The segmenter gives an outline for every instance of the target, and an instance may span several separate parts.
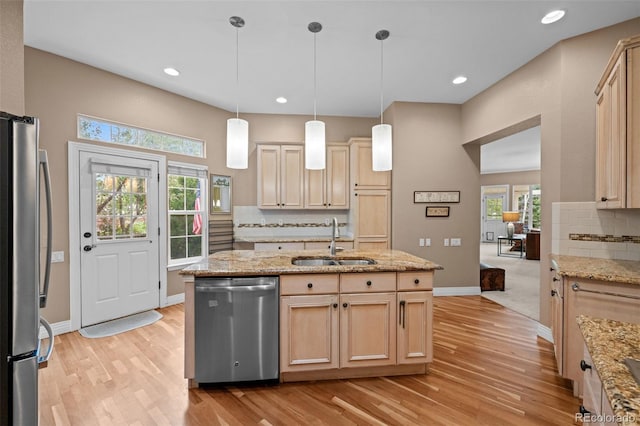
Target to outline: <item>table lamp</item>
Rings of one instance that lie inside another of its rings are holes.
[[[503,222],[507,222],[507,236],[508,238],[512,238],[514,234],[514,226],[513,222],[517,222],[519,220],[520,214],[518,211],[503,211],[502,216]]]

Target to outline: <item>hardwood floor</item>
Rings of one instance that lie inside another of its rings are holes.
[[[252,425],[325,424],[330,425],[381,424],[400,425],[572,425],[580,401],[572,396],[568,383],[556,374],[552,345],[536,336],[536,322],[479,296],[434,298],[434,360],[427,375],[380,378],[324,381],[261,386],[188,389],[183,374],[183,306],[177,305],[158,310],[164,315],[163,319],[149,326],[108,338],[86,339],[76,332],[57,336],[54,353],[47,368],[40,370],[40,425]]]

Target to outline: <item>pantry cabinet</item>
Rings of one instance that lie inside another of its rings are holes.
[[[619,42],[611,57],[602,77],[596,89],[596,201],[597,207],[603,209],[640,208],[640,35]]]
[[[328,145],[326,152],[326,169],[320,170],[305,170],[305,208],[312,209],[348,209],[350,200],[349,193],[349,147],[345,145]]]
[[[257,152],[257,199],[258,207],[262,209],[304,209],[304,162],[303,147],[299,145],[258,145]]]

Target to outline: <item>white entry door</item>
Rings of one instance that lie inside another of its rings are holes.
[[[80,230],[81,326],[83,327],[155,308],[159,306],[158,175],[158,165],[156,161],[80,151],[79,165],[80,189]]]
[[[497,237],[506,234],[506,226],[502,221],[502,212],[507,208],[506,194],[501,194],[492,193],[488,194],[485,194],[482,199],[482,224],[483,234],[480,241],[487,242],[497,241]]]

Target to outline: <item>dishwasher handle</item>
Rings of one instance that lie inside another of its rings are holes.
[[[276,288],[275,282],[271,284],[258,285],[246,286],[232,286],[234,285],[226,286],[215,286],[203,284],[197,285],[195,287],[196,292],[214,293],[221,292],[247,292],[261,290],[265,291],[268,290],[275,290]]]

